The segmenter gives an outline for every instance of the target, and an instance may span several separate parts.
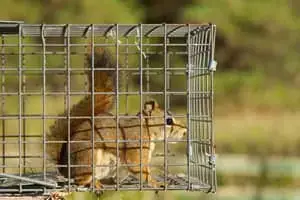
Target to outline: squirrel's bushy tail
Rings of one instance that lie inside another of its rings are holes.
[[[94,110],[94,115],[105,112],[109,111],[113,107],[114,101],[114,94],[110,93],[115,91],[116,67],[116,61],[111,54],[107,49],[100,48],[94,51],[94,57],[90,49],[87,58],[88,68],[92,69],[92,61],[94,58],[94,88],[92,86],[92,70],[88,71],[89,91],[92,91],[92,87],[94,90],[94,92],[109,92],[104,94],[94,94],[94,108],[92,106],[92,95],[87,95],[70,109],[70,116],[85,117],[92,116],[92,110]],[[50,127],[50,131],[47,135],[47,141],[66,141],[68,137],[68,119],[57,119],[55,123]],[[47,152],[48,158],[56,163],[61,163],[62,152],[67,143],[54,143],[54,142],[47,145]],[[77,127],[79,125],[87,119],[79,119],[70,119],[70,132],[71,136],[74,131]],[[67,110],[59,116],[67,117]]]

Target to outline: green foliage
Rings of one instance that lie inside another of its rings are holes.
[[[188,7],[183,14],[183,19],[190,21],[206,22],[208,21],[216,24],[218,28],[216,57],[220,64],[219,65],[221,69],[233,68],[234,69],[245,69],[249,70],[258,69],[274,77],[281,78],[285,81],[296,83],[299,85],[299,69],[299,58],[298,54],[299,34],[300,28],[299,23],[300,17],[293,14],[292,9],[289,5],[287,0],[279,1],[268,0],[264,1],[256,0],[251,1],[235,0],[228,1],[226,0],[196,0]]]
[[[67,0],[55,1],[57,0],[49,1],[45,0],[41,1],[33,0],[25,0],[27,1],[18,0],[14,1],[8,0],[1,1],[0,14],[0,19],[5,20],[22,20],[28,23],[38,23],[42,22],[51,23],[137,23],[142,14],[135,1],[104,0],[103,1],[93,0],[73,0],[71,1]]]
[[[228,72],[215,73],[215,111],[219,116],[229,112],[227,111],[235,112],[239,112],[243,110],[254,110],[258,112],[263,112],[267,111],[271,112],[286,111],[297,112],[300,100],[300,94],[298,91],[298,86],[290,84],[283,80],[278,79],[275,77],[271,77],[258,70],[242,72],[235,70]]]
[[[227,112],[226,115],[215,118],[215,128],[216,136],[217,152],[222,154],[227,153],[244,154],[259,155],[263,153],[269,155],[280,155],[284,156],[299,155],[299,143],[300,139],[298,135],[299,125],[298,121],[300,116],[299,113],[288,112],[284,113],[281,112],[277,113],[271,112],[262,114],[258,112],[249,111],[242,113],[238,113]]]

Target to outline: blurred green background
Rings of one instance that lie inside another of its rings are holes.
[[[264,200],[278,199],[287,200],[300,198],[300,193],[298,189],[300,182],[300,161],[299,157],[300,137],[299,133],[300,127],[300,69],[299,65],[300,57],[300,0],[186,0],[100,0],[0,0],[0,20],[22,20],[28,23],[182,23],[194,23],[211,22],[217,25],[216,56],[218,67],[215,76],[215,128],[217,152],[218,193],[212,197],[222,200],[232,199],[241,200],[247,199]],[[130,192],[109,194],[108,199],[186,199],[208,199],[212,196],[199,193],[189,193],[185,191],[161,193],[157,196],[152,193]]]

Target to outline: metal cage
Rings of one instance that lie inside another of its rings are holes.
[[[11,193],[48,193],[54,191],[60,191],[89,190],[89,187],[77,187],[70,177],[62,177],[57,173],[56,166],[47,159],[47,146],[48,142],[46,138],[50,125],[61,116],[60,112],[69,111],[71,106],[87,95],[95,95],[88,91],[85,58],[89,44],[96,48],[109,48],[113,52],[117,65],[117,87],[114,93],[116,99],[114,108],[111,112],[116,119],[134,116],[143,109],[143,102],[149,99],[155,99],[164,109],[164,118],[171,110],[174,117],[184,122],[187,128],[187,134],[174,144],[165,137],[155,141],[156,147],[151,160],[152,177],[164,186],[155,188],[147,186],[133,176],[128,176],[111,184],[104,185],[102,190],[182,190],[216,192],[216,179],[213,122],[213,76],[216,66],[214,59],[214,51],[216,27],[212,24],[134,24],[130,25],[112,24],[26,24],[19,22],[0,22],[0,29],[0,103],[0,149],[1,155],[0,194]],[[126,168],[126,164],[116,162],[117,166]],[[65,118],[70,120],[69,112],[66,112]],[[92,112],[90,118],[94,121],[96,117]],[[69,164],[65,166],[70,169],[75,166]],[[93,69],[87,73],[96,73]],[[70,144],[70,137],[65,142]],[[93,163],[91,167],[97,167]]]

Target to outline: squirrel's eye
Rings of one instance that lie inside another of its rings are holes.
[[[171,118],[167,118],[166,121],[167,126],[168,125],[172,125],[173,123],[173,119]]]

